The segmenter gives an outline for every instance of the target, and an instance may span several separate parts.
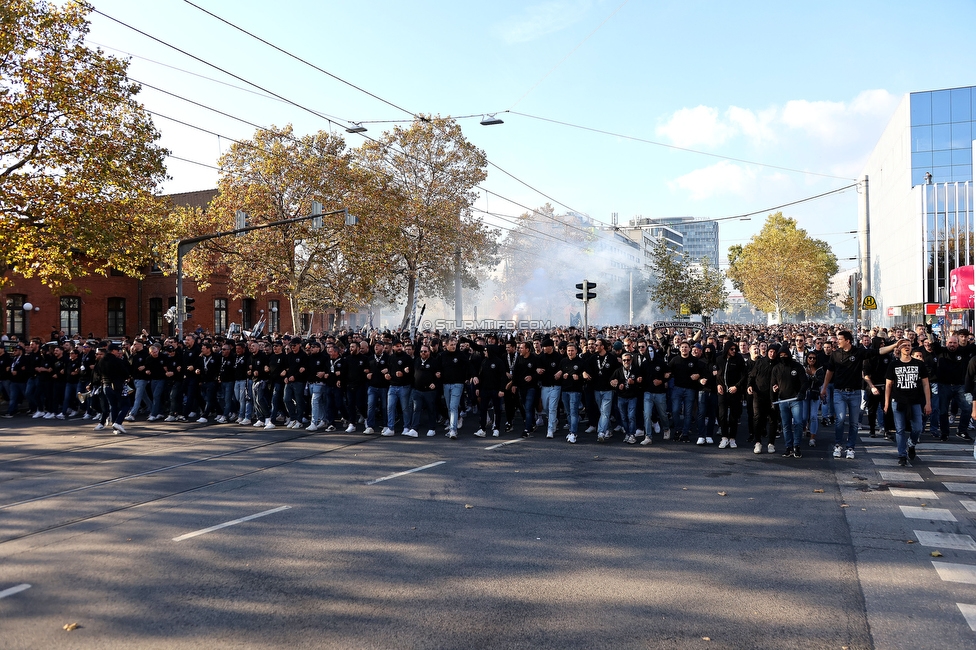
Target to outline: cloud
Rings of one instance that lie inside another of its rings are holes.
[[[666,137],[675,145],[683,147],[692,147],[706,145],[712,147],[722,144],[730,137],[735,134],[736,129],[731,124],[720,122],[718,110],[713,108],[700,105],[694,108],[684,108],[677,111],[663,124],[657,127],[657,133]]]
[[[525,43],[562,30],[578,22],[584,18],[592,5],[592,0],[553,0],[553,1],[536,4],[525,8],[517,15],[510,18],[499,25],[497,30],[502,39],[508,44]]]
[[[672,191],[679,190],[684,190],[690,193],[692,200],[698,201],[706,199],[719,194],[734,194],[747,197],[755,186],[757,179],[757,173],[754,168],[750,168],[727,161],[721,161],[713,165],[695,170],[668,183]]]

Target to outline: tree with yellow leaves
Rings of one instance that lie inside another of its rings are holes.
[[[38,278],[56,290],[69,289],[73,279],[94,270],[104,274],[113,268],[138,277],[154,257],[154,249],[166,232],[165,212],[153,191],[165,178],[164,158],[167,152],[155,144],[159,136],[144,108],[134,99],[140,88],[126,79],[127,63],[85,46],[88,10],[83,3],[69,2],[60,5],[32,0],[5,0],[0,7],[0,221],[0,272]],[[77,263],[80,256],[87,258],[85,265]]]
[[[746,246],[730,246],[728,276],[748,301],[761,311],[775,313],[778,322],[782,322],[783,315],[804,312],[816,313],[824,310],[832,297],[830,290],[830,279],[838,270],[837,259],[826,242],[811,238],[805,230],[798,228],[795,220],[778,212],[769,216],[760,233],[753,236]]]

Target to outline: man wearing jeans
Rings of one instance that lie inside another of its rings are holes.
[[[835,443],[832,457],[840,459],[845,454],[847,459],[853,459],[860,416],[862,373],[863,362],[880,354],[887,354],[894,349],[895,345],[884,346],[877,350],[871,348],[853,347],[853,334],[845,330],[838,333],[837,337],[838,349],[832,352],[828,360],[824,383],[821,389],[821,399],[826,400],[829,383],[833,382],[834,390]],[[844,432],[845,424],[847,428],[846,442]],[[846,455],[844,450],[846,444]]]
[[[595,401],[599,411],[599,422],[597,426],[597,442],[607,442],[612,436],[610,425],[610,416],[613,400],[613,390],[610,384],[613,373],[620,364],[614,355],[609,354],[610,344],[604,339],[598,339],[595,347],[596,353],[588,359],[587,369],[584,373],[584,377],[593,388]]]
[[[690,344],[686,341],[682,341],[679,346],[680,355],[671,358],[668,364],[669,371],[674,380],[674,387],[672,393],[672,411],[675,418],[675,439],[686,442],[690,440],[690,433],[692,418],[692,413],[696,391],[695,387],[705,370],[704,364],[692,357]]]
[[[545,338],[542,342],[543,353],[539,357],[540,365],[544,372],[539,376],[543,412],[547,421],[547,438],[553,438],[558,424],[558,409],[561,391],[560,381],[562,377],[560,368],[562,357],[554,351],[554,341],[550,338]]]
[[[577,344],[570,342],[566,348],[566,357],[562,360],[560,369],[562,374],[561,397],[568,420],[569,430],[567,441],[574,444],[577,440],[583,384],[583,371],[584,365],[578,354]]]
[[[537,394],[539,377],[541,368],[537,358],[533,351],[531,342],[524,341],[519,344],[519,354],[513,369],[512,392],[517,395],[524,407],[523,416],[524,427],[522,437],[530,437],[534,424],[534,407]]]
[[[461,425],[459,413],[460,402],[464,385],[470,378],[470,363],[468,355],[457,348],[457,339],[452,337],[445,342],[445,350],[439,355],[440,371],[437,376],[443,383],[443,392],[449,415],[449,422],[447,435],[448,439],[456,439],[458,429]]]
[[[906,466],[909,458],[915,459],[915,447],[921,433],[923,409],[925,415],[931,414],[931,405],[928,373],[926,365],[920,360],[912,358],[912,344],[908,339],[902,339],[896,343],[899,357],[888,366],[885,383],[884,411],[893,413],[895,424],[899,466]],[[906,421],[910,422],[911,430],[909,439],[905,432]]]

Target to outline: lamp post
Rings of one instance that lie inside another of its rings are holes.
[[[324,217],[341,213],[345,215],[344,225],[355,225],[359,222],[356,217],[349,214],[348,209],[344,208],[324,213],[313,204],[313,214],[270,222],[269,223],[252,226],[248,226],[201,236],[178,240],[177,271],[177,322],[181,332],[185,317],[183,300],[184,296],[183,287],[183,257],[195,248],[198,244],[209,240],[227,236],[243,234],[248,232],[319,219]]]

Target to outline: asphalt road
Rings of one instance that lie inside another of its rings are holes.
[[[976,513],[966,508],[976,488],[971,444],[924,443],[914,468],[894,468],[893,444],[871,439],[855,461],[829,459],[827,449],[806,450],[802,459],[684,444],[658,441],[649,447],[596,443],[592,434],[573,446],[560,439],[472,438],[470,423],[457,440],[390,438],[281,429],[135,423],[124,437],[95,432],[86,421],[14,420],[0,431],[0,646],[7,648],[728,648],[959,648],[976,646],[976,635],[959,603],[976,605],[975,584],[944,579],[966,579],[976,551],[948,548],[963,537],[926,538],[927,531],[976,537]],[[933,496],[903,496],[898,488],[931,490]]]

